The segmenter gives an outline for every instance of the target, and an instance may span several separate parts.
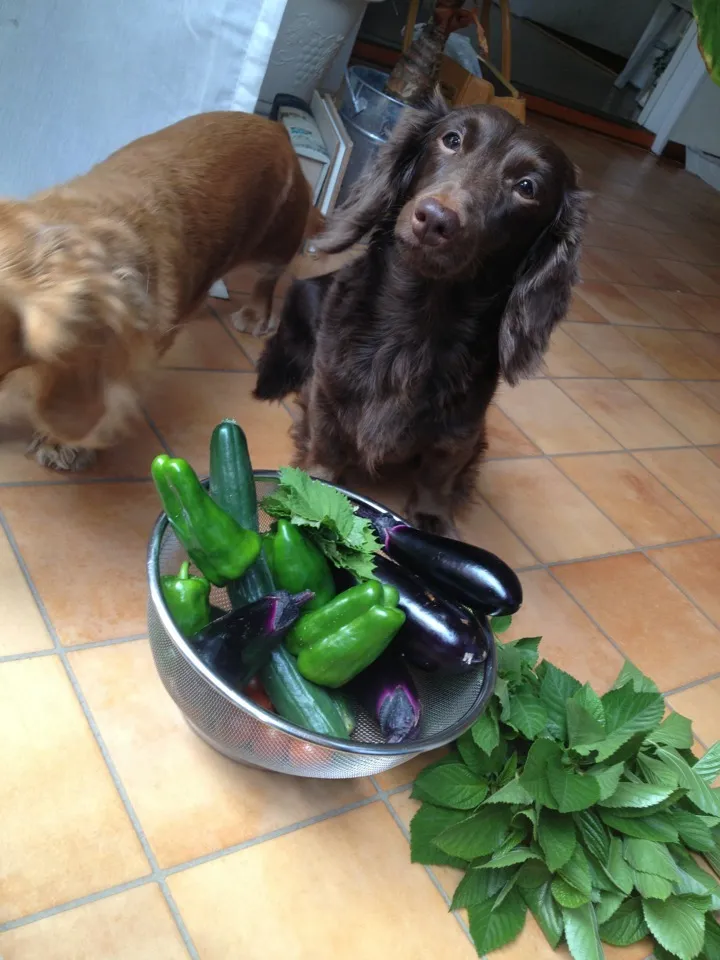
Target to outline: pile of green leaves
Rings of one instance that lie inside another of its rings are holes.
[[[279,486],[262,500],[261,508],[274,518],[288,520],[303,528],[305,533],[316,545],[334,566],[346,569],[360,579],[373,577],[375,555],[380,548],[370,521],[357,515],[357,509],[345,495],[333,487],[312,478],[300,469],[286,467],[279,470]]]
[[[498,682],[489,708],[457,742],[452,752],[419,774],[412,795],[423,803],[411,823],[412,860],[418,863],[455,866],[465,871],[450,908],[467,908],[470,931],[480,956],[500,948],[520,935],[529,910],[554,949],[564,940],[575,960],[599,960],[604,957],[602,942],[623,947],[651,936],[657,960],[720,960],[720,928],[712,913],[720,909],[720,882],[701,863],[720,875],[720,791],[711,786],[720,772],[720,743],[698,760],[692,752],[691,721],[673,712],[664,719],[665,701],[653,682],[627,663],[611,691],[602,696],[546,661],[538,663],[539,637],[498,644]],[[496,632],[508,626],[508,618],[495,622]]]

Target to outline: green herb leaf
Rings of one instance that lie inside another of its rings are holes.
[[[505,868],[524,863],[529,860],[542,860],[539,854],[527,847],[518,847],[506,853],[492,857],[491,859],[479,867],[480,870],[485,870]]]
[[[623,686],[630,684],[636,692],[642,692],[659,693],[659,689],[652,679],[645,675],[629,661],[626,661],[622,668],[612,689],[618,689]]]
[[[720,742],[717,742],[698,760],[692,768],[694,772],[709,784],[712,784],[720,774]]]
[[[512,616],[508,615],[502,616],[494,616],[490,618],[490,624],[494,633],[499,635],[507,631],[511,625],[512,621]]]
[[[545,668],[541,683],[541,698],[548,714],[548,731],[556,739],[564,742],[567,735],[567,722],[566,705],[568,700],[581,688],[581,684],[575,678],[545,661]]]
[[[508,804],[515,805],[519,804],[526,805],[532,803],[532,798],[521,784],[517,777],[505,785],[499,790],[486,799],[485,805],[492,804]]]
[[[695,768],[691,767],[675,750],[669,747],[658,747],[657,755],[677,776],[679,784],[688,791],[688,798],[699,809],[705,813],[714,816],[720,815],[720,801],[717,794],[713,792],[704,779],[696,773]]]
[[[421,772],[416,781],[414,789],[419,789],[424,797],[429,798],[431,802],[439,806],[459,810],[469,810],[478,807],[488,794],[488,782],[478,779],[463,763],[449,763]]]
[[[467,858],[448,855],[439,849],[434,842],[438,835],[442,834],[448,827],[461,823],[466,817],[463,813],[437,807],[425,802],[414,816],[410,825],[411,847],[411,862],[432,865],[444,865],[462,868],[467,867],[467,861],[473,859],[471,854]]]
[[[531,745],[526,760],[524,770],[520,777],[520,783],[529,794],[542,806],[552,808],[557,808],[557,804],[550,788],[547,771],[550,760],[561,756],[562,752],[560,745],[552,741],[544,739],[538,739]]]
[[[690,749],[693,744],[692,725],[689,719],[676,713],[671,713],[665,718],[656,731],[648,736],[648,742],[677,749]]]
[[[467,730],[456,742],[456,746],[463,761],[474,774],[479,777],[484,777],[499,773],[502,769],[506,760],[507,748],[505,742],[501,740],[490,754],[487,754],[476,745],[471,729]]]
[[[624,901],[607,921],[601,924],[599,932],[602,940],[614,946],[623,947],[631,945],[640,941],[649,934],[649,930],[643,912],[640,897],[633,897]]]
[[[548,720],[548,714],[541,700],[530,692],[519,692],[510,699],[508,714],[504,721],[516,729],[529,740],[533,739],[544,730]]]
[[[677,842],[677,831],[667,819],[659,815],[637,818],[622,817],[616,812],[599,806],[598,812],[603,822],[609,827],[629,837],[665,843],[672,842]]]
[[[523,661],[528,667],[533,668],[537,665],[539,657],[539,647],[542,637],[527,637],[514,641],[514,645],[521,657]]]
[[[576,845],[572,855],[568,862],[558,870],[560,877],[580,892],[589,896],[592,891],[592,882],[589,865],[581,847]]]
[[[575,749],[579,754],[588,755],[595,752],[597,761],[609,760],[621,747],[637,735],[639,741],[660,723],[664,710],[664,701],[661,695],[650,692],[638,693],[631,682],[617,689],[611,690],[601,698],[605,714],[607,738],[599,743],[588,745],[578,745]]]
[[[601,819],[591,808],[574,814],[573,818],[580,831],[581,838],[587,850],[601,862],[605,864],[609,855],[610,839],[607,831]]]
[[[677,867],[666,846],[660,843],[634,838],[626,838],[623,845],[623,854],[627,862],[635,869],[642,872],[662,877],[672,882],[677,878]]]
[[[556,755],[550,758],[547,768],[547,776],[551,791],[561,813],[578,811],[589,808],[598,802],[600,798],[600,789],[597,779],[591,776],[576,772],[563,765],[560,755]]]
[[[699,910],[691,898],[673,896],[663,903],[650,899],[643,902],[644,916],[651,933],[662,946],[682,960],[694,960],[702,950],[705,937],[705,914]]]
[[[624,763],[620,763],[607,767],[597,767],[587,771],[592,776],[598,781],[600,792],[599,801],[605,800],[614,794],[619,784],[620,778],[624,771]]]
[[[566,705],[568,740],[570,746],[574,747],[593,744],[604,739],[606,734],[604,723],[598,720],[583,706],[577,702],[575,698],[571,698]]]
[[[486,871],[473,867],[467,871],[456,889],[451,905],[451,910],[466,908],[496,897],[506,882],[513,874],[513,869]]]
[[[532,887],[526,887],[522,889],[522,896],[551,947],[555,950],[560,943],[564,930],[562,910],[552,894],[550,879],[538,886]]]
[[[604,960],[604,953],[602,948],[594,906],[589,903],[574,909],[563,909],[565,935],[569,950],[575,960]]]
[[[560,906],[572,909],[583,905],[590,902],[590,895],[581,892],[561,878],[556,876],[552,881],[551,886],[552,896]]]
[[[667,900],[674,893],[674,885],[667,879],[651,874],[633,870],[633,882],[636,889],[643,899]]]
[[[476,745],[488,756],[492,754],[499,744],[500,740],[498,720],[495,705],[491,702],[483,714],[476,720],[471,729],[473,739]]]
[[[574,824],[572,818],[544,808],[540,814],[538,825],[538,841],[545,856],[545,860],[548,868],[551,872],[555,872],[569,861],[576,847],[576,837]]]
[[[609,856],[607,866],[608,875],[620,890],[627,894],[631,892],[633,888],[633,876],[632,869],[626,861],[623,854],[623,841],[616,837],[611,837]]]
[[[597,919],[600,926],[601,939],[605,939],[602,934],[602,925],[607,922],[616,914],[620,907],[625,901],[625,894],[615,891],[603,891],[600,896],[600,901],[595,905]]]
[[[601,806],[611,808],[622,808],[639,809],[653,807],[670,797],[674,792],[673,788],[640,783],[636,784],[623,782],[619,784],[612,796],[601,802]]]
[[[512,812],[507,806],[495,806],[487,808],[481,808],[480,812],[452,824],[434,838],[434,842],[443,852],[452,857],[459,857],[465,860],[473,860],[478,857],[484,856],[496,851],[508,833]]]
[[[668,786],[674,789],[678,786],[678,780],[677,775],[674,771],[661,761],[651,756],[643,751],[640,751],[637,758],[639,768],[646,781],[649,783],[661,786]]]
[[[711,831],[702,816],[682,810],[676,810],[672,812],[673,824],[678,829],[679,837],[687,846],[696,851],[703,852],[713,849],[714,843]]]
[[[496,910],[495,901],[490,899],[481,904],[472,905],[468,909],[468,917],[470,933],[478,953],[480,956],[499,949],[516,939],[524,926],[527,908],[523,899],[517,891],[512,891]]]
[[[705,930],[704,953],[708,960],[720,960],[720,926],[713,915],[708,913],[705,918],[706,927]]]

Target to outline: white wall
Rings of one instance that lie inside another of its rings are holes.
[[[683,113],[672,129],[670,139],[696,149],[720,156],[720,86],[714,83],[710,77],[705,75],[687,104]]]

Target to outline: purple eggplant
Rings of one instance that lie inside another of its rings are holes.
[[[382,583],[394,586],[399,592],[399,606],[406,615],[406,621],[393,641],[393,649],[404,654],[410,663],[425,670],[452,673],[467,672],[486,660],[492,636],[486,619],[440,596],[418,578],[382,555],[376,555],[374,576]]]
[[[191,645],[200,659],[223,680],[235,689],[242,689],[269,660],[273,650],[278,645],[302,612],[302,606],[314,597],[310,590],[293,596],[284,590],[276,592],[225,614],[214,620],[191,638]]]
[[[390,516],[384,515],[374,521],[387,554],[427,582],[443,590],[446,596],[489,616],[515,614],[522,604],[522,586],[514,571],[494,554],[473,545],[425,532],[405,524],[399,524]]]
[[[376,719],[387,743],[399,743],[414,739],[418,735],[421,716],[421,707],[418,694],[412,677],[403,659],[392,650],[388,650],[356,678],[351,689],[365,707]]]

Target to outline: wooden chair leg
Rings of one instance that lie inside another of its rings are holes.
[[[492,4],[492,0],[483,0],[482,9],[480,17],[480,22],[488,43],[490,42],[490,20]]]
[[[511,19],[510,4],[509,0],[500,0],[501,19],[502,27],[502,54],[501,67],[502,73],[507,81],[511,81]]]

